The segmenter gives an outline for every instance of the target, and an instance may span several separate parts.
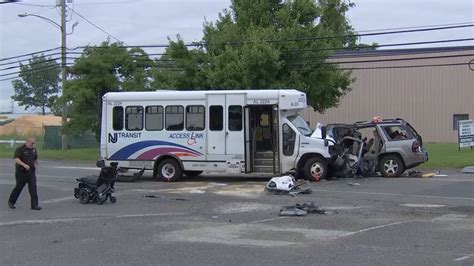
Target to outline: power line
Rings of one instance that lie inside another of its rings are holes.
[[[27,59],[16,60],[18,61],[4,63],[0,63],[0,66],[15,64],[31,60],[33,58],[25,58]],[[62,54],[59,52],[55,52],[57,53],[47,54],[43,54],[44,57],[55,56],[53,55],[58,55]]]
[[[55,7],[55,5],[49,5],[33,4],[21,3],[15,2],[11,2],[14,4],[28,6],[43,7]]]
[[[391,31],[387,31],[370,33],[354,34],[345,35],[323,36],[316,36],[302,37],[290,39],[272,40],[251,41],[243,42],[226,42],[220,44],[222,45],[226,45],[245,44],[266,42],[275,43],[297,41],[323,40],[328,39],[348,38],[357,37],[369,36],[384,35],[396,34],[434,31],[452,29],[471,27],[474,27],[474,24],[467,25],[448,26],[442,27],[436,27],[420,29],[405,30]],[[200,42],[195,44],[187,44],[187,46],[207,45],[213,44],[211,43]]]
[[[463,66],[467,66],[470,64],[468,63],[449,63],[445,64],[430,64],[418,65],[396,66],[388,66],[366,67],[350,67],[336,68],[339,70],[351,71],[364,70],[373,70],[396,69],[400,69],[421,68],[434,67]],[[175,68],[165,67],[158,70],[161,70],[175,72],[183,72],[186,70],[181,68]],[[0,80],[1,81],[5,81],[19,78],[19,76],[15,76],[17,77],[12,77],[1,79]],[[46,69],[48,70],[38,71],[35,73],[40,73],[48,71],[52,69]],[[308,65],[311,66],[317,66],[319,67],[321,65]]]
[[[118,1],[102,2],[91,2],[77,3],[77,5],[90,5],[88,4],[98,5],[117,4],[129,4],[138,2],[140,0],[134,0],[132,1]]]
[[[415,57],[399,58],[383,59],[369,60],[347,61],[339,61],[323,62],[320,64],[353,64],[368,63],[389,62],[405,61],[420,60],[436,59],[449,58],[466,57],[470,56],[474,56],[474,54],[464,54],[460,55],[451,55],[437,56]],[[302,57],[298,59],[322,59],[324,58],[316,57]]]
[[[0,66],[3,66],[16,64],[31,60],[31,58],[25,58],[27,59],[23,59],[11,62],[4,63],[0,63]],[[59,52],[54,52],[56,53],[44,54],[42,55],[45,57],[47,57],[61,55],[61,53]],[[81,52],[67,52],[66,55],[82,55],[85,53]],[[145,54],[148,56],[164,55],[164,53],[151,53],[149,54]],[[77,59],[81,57],[79,57],[65,57],[68,59]],[[167,60],[159,60],[162,61],[169,61]],[[135,56],[138,57],[142,55],[140,55]],[[149,60],[154,60],[150,58]],[[61,59],[60,57],[57,59]]]
[[[23,72],[26,73],[42,73],[47,72],[51,70],[57,69],[57,67],[55,66],[47,66],[38,68],[34,69],[31,69]],[[0,77],[3,77],[13,75],[18,75],[16,77],[12,77],[1,79],[0,80],[1,81],[9,80],[17,78],[19,78],[19,75],[16,74],[21,74],[21,71],[16,71],[18,72],[14,72],[5,74],[1,74]],[[65,65],[71,66],[72,64],[69,63]]]
[[[391,62],[404,61],[440,59],[449,58],[454,58],[474,56],[474,54],[457,54],[453,55],[442,55],[432,56],[412,57],[383,59],[368,60],[344,61],[328,61],[319,63],[321,64],[326,64],[330,65],[335,64],[351,64],[370,63]],[[314,56],[304,56],[300,57],[296,57],[294,58],[296,62],[292,64],[299,64],[303,65],[310,60],[324,60],[329,59],[329,60],[350,58],[352,57],[343,57],[345,56],[329,58]],[[141,58],[141,56],[131,56],[137,62],[145,63],[146,62],[169,62],[176,63],[174,59],[159,59]],[[35,64],[46,62],[55,61],[61,59],[61,57],[57,57],[35,62]],[[21,66],[13,66],[0,69],[0,71],[15,69]],[[71,60],[76,60],[81,57],[66,57],[66,59]],[[291,63],[292,58],[288,58],[283,57],[282,60],[285,60]],[[143,65],[143,67],[151,67],[151,65]],[[9,73],[9,75],[16,74],[14,73]],[[385,56],[392,56],[392,54],[388,54],[390,55]],[[365,57],[363,54],[362,56],[359,57]]]
[[[418,65],[398,66],[387,66],[367,67],[361,67],[343,68],[339,68],[337,69],[344,70],[365,70],[374,69],[372,70],[381,69],[396,69],[415,68],[435,67],[460,66],[467,66],[470,64],[468,63],[449,63],[445,64],[438,64]]]
[[[5,58],[1,58],[0,61],[4,61],[13,59],[22,57],[31,56],[33,55],[42,53],[56,50],[60,49],[60,47],[56,47],[58,48],[55,48],[39,51],[26,54],[19,55]]]
[[[28,65],[28,66],[32,66],[44,63],[55,61],[59,59],[61,59],[61,57],[57,57],[59,58],[51,58],[46,60],[36,61],[38,62],[33,62],[29,64]],[[19,64],[18,66],[7,67],[2,69],[0,69],[0,71],[8,70],[18,68],[20,68]],[[60,67],[58,63],[58,68]]]
[[[114,39],[121,43],[127,44],[126,43],[117,38],[113,35],[109,33],[89,20],[83,16],[73,9],[71,8],[70,10],[74,13],[76,14],[90,24],[103,32]]]
[[[412,33],[419,32],[434,31],[452,29],[471,27],[474,27],[474,24],[470,24],[468,25],[462,25],[452,26],[438,27],[418,29],[404,30],[388,31],[369,33],[342,35],[328,36],[304,37],[291,39],[279,40],[268,40],[265,42],[276,42],[297,41],[312,40],[335,39],[340,38],[361,37],[365,36],[388,35],[393,34]]]
[[[447,26],[441,27],[437,27],[418,29],[405,30],[391,31],[386,31],[369,33],[357,34],[344,35],[324,36],[312,36],[295,38],[289,39],[271,40],[249,41],[222,42],[221,43],[205,42],[200,42],[184,43],[183,45],[187,47],[195,47],[207,45],[236,45],[256,43],[271,43],[292,42],[303,41],[318,40],[333,39],[342,38],[359,37],[368,36],[385,35],[394,34],[411,33],[444,30],[461,28],[474,27],[474,23],[470,23],[472,24],[466,25]],[[170,46],[169,44],[154,44],[152,45],[124,45],[121,47],[130,48],[166,48]],[[75,50],[80,49],[87,48],[87,46],[79,46],[69,50]],[[105,47],[96,47],[99,48],[107,48]]]
[[[368,60],[346,61],[339,61],[321,62],[317,65],[344,65],[353,64],[370,63],[391,62],[421,60],[443,59],[446,58],[454,58],[474,56],[474,54],[464,54],[460,55],[448,55],[436,56],[416,57],[398,58],[386,59]],[[289,65],[309,65],[301,60],[321,59],[325,58],[309,57],[304,57],[302,58],[297,58],[299,62],[294,62],[288,61]],[[154,60],[146,59],[142,59],[138,58],[135,62],[142,63],[150,61],[153,62],[169,62],[176,63],[171,59]],[[13,72],[0,75],[0,76],[5,76],[12,75],[20,73],[20,71],[16,72]],[[55,61],[61,58],[52,58],[54,59],[45,60],[36,63],[40,63],[50,61]],[[152,65],[147,64],[145,65],[138,65],[138,67],[152,67]],[[1,70],[6,70],[13,69],[19,67],[9,67],[11,68],[0,69]],[[172,66],[170,66],[163,65],[158,68],[168,68]],[[66,59],[78,59],[73,57],[69,57]],[[33,71],[36,69],[32,69],[28,71]],[[73,65],[75,63],[67,63]],[[410,65],[406,67],[411,67]]]
[[[414,29],[419,28],[438,27],[451,26],[458,25],[473,24],[474,22],[472,21],[468,22],[451,23],[445,24],[435,24],[429,25],[411,26],[406,27],[388,28],[380,29],[362,30],[361,30],[356,31],[360,33],[363,32],[367,32],[382,31],[397,30]]]
[[[425,44],[454,42],[467,41],[472,40],[472,38],[466,38],[462,39],[442,40],[437,41],[406,43],[402,45],[408,45]],[[156,44],[154,45],[126,45],[121,47],[130,48],[165,48],[169,47],[169,44]],[[425,29],[421,29],[415,30],[417,32],[422,31],[435,30],[448,29],[460,27],[470,27],[474,26],[474,23],[469,25],[464,25],[441,27]],[[0,61],[3,61],[45,52],[55,50],[60,48],[58,47],[56,48],[50,49],[27,54],[26,54],[0,59]],[[371,35],[394,34],[404,32],[415,32],[414,29],[407,31],[397,31],[385,32],[369,33]],[[334,38],[354,36],[367,36],[366,34],[364,35],[360,34],[358,35],[333,36],[317,37],[311,37],[312,39],[317,38]],[[109,35],[120,42],[125,43],[120,40],[89,21],[88,22],[95,26],[108,35]],[[386,47],[401,46],[402,42],[398,44],[393,44],[379,45],[376,47]],[[321,50],[338,50],[351,49],[349,48],[342,47],[340,48],[321,48]],[[197,42],[199,43],[183,44],[186,46],[198,46],[204,44],[203,42]],[[290,41],[307,40],[307,38],[300,38],[302,39],[275,40],[280,42],[285,41]],[[71,51],[87,48],[87,46],[79,46],[74,48],[67,49]],[[87,21],[84,17],[79,14],[74,10],[71,10],[76,14]],[[103,48],[99,46],[95,48]]]
[[[460,39],[456,39],[440,40],[431,41],[415,42],[401,43],[383,44],[365,47],[340,47],[330,48],[308,49],[301,49],[289,50],[289,52],[314,51],[321,51],[342,50],[348,50],[353,51],[368,50],[368,52],[372,52],[369,49],[384,47],[410,46],[414,45],[433,44],[443,43],[458,42],[473,41],[474,39],[474,38],[464,38]],[[382,50],[378,50],[376,51],[380,51]],[[385,50],[388,51],[390,50]]]

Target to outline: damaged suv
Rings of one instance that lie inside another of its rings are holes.
[[[330,170],[333,176],[342,177],[347,177],[355,175],[370,176],[378,172],[385,177],[392,177],[401,176],[405,170],[418,166],[428,160],[428,154],[423,147],[422,138],[410,124],[402,119],[379,119],[368,121],[363,121],[352,124],[328,124],[325,129],[327,133],[326,139],[332,143],[329,147],[331,153],[335,158]]]

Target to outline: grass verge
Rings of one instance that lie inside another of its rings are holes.
[[[45,150],[41,148],[37,148],[40,160],[48,159],[51,160],[64,160],[75,161],[79,160],[88,161],[95,161],[99,159],[99,148],[93,148],[73,149],[64,151],[62,150]],[[13,153],[14,155],[15,148],[10,147],[7,145],[0,145],[0,158],[13,158]]]
[[[459,150],[457,143],[428,143],[424,145],[429,154],[429,161],[419,167],[422,168],[433,169],[440,168],[462,168],[466,166],[474,166],[474,149],[466,148]]]

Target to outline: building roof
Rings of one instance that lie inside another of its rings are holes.
[[[386,56],[399,55],[416,54],[429,53],[452,52],[465,51],[474,50],[474,45],[470,45],[468,46],[460,46],[438,47],[419,48],[397,49],[387,49],[371,50],[364,48],[357,50],[344,50],[336,51],[335,55],[331,56],[331,58],[344,57],[348,57],[355,56],[353,57],[364,56],[380,56],[384,55]]]

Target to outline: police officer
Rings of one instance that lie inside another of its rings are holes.
[[[17,148],[14,155],[16,169],[15,170],[16,185],[10,195],[8,202],[8,204],[11,209],[16,209],[15,204],[24,186],[28,183],[28,187],[31,199],[31,210],[41,210],[41,208],[38,204],[38,199],[36,181],[36,176],[35,172],[38,158],[37,151],[35,147],[35,138],[29,138],[25,143],[25,144]]]

